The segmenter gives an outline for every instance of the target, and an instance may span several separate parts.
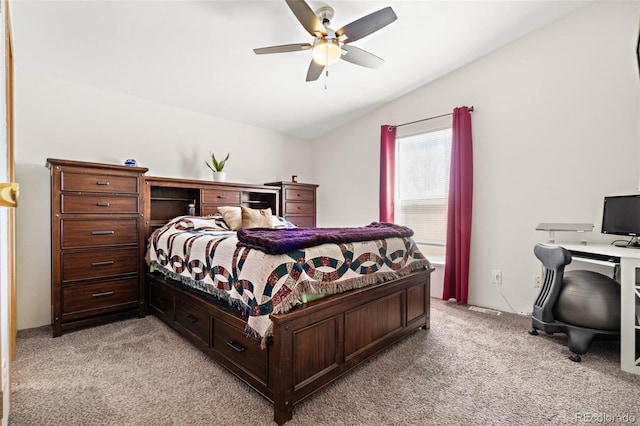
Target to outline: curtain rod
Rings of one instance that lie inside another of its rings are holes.
[[[426,118],[410,122],[404,123],[397,125],[389,125],[389,128],[396,128],[404,126],[434,119],[452,115],[454,113],[446,113],[448,114],[444,114],[436,116]],[[470,107],[469,108],[469,112],[473,112],[474,111],[474,107],[472,106]]]

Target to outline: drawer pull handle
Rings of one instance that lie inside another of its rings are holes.
[[[96,184],[102,186],[106,186],[110,185],[110,182],[108,181],[97,181]]]
[[[241,353],[245,351],[246,349],[238,344],[232,341],[228,341],[229,342],[225,343],[235,351],[239,353]]]
[[[186,314],[185,317],[188,320],[192,323],[196,323],[198,320],[199,319],[189,314]]]
[[[227,199],[227,196],[225,195],[218,195],[217,198],[222,199]]]
[[[111,235],[115,234],[115,231],[111,230],[112,231],[92,231],[92,235]]]
[[[110,291],[108,292],[96,293],[92,294],[92,297],[101,297],[110,296],[114,294],[114,291]]]
[[[94,262],[93,261],[92,266],[102,266],[113,265],[114,263],[114,261],[104,261],[100,262]]]
[[[102,207],[109,207],[110,205],[110,203],[108,202],[99,202],[98,201],[97,206]]]

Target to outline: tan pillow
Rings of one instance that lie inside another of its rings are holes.
[[[231,230],[236,231],[242,229],[242,219],[241,208],[237,206],[219,206],[218,210]]]
[[[259,210],[241,206],[242,228],[251,228],[260,227],[273,228],[272,213],[271,208],[263,209]]]

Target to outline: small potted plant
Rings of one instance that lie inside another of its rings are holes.
[[[213,174],[213,181],[221,181],[221,182],[226,180],[226,172],[223,171],[224,165],[225,167],[226,162],[229,158],[229,152],[223,160],[219,161],[218,162],[214,154],[210,152],[211,161],[209,162],[205,161],[205,164],[212,170]]]

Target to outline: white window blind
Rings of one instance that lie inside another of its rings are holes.
[[[430,254],[444,256],[444,246],[446,242],[446,232],[450,158],[451,154],[451,128],[414,135],[396,139],[396,181],[395,222],[409,227],[414,230],[414,240],[421,245],[431,246]]]

